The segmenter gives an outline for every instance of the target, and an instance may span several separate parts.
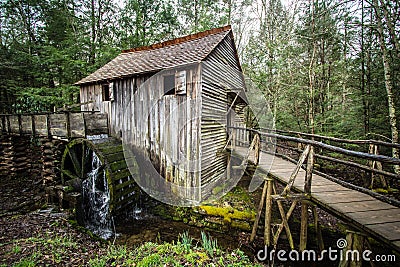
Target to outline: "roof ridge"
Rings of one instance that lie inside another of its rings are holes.
[[[227,25],[225,26],[208,30],[202,32],[196,33],[166,41],[146,46],[142,46],[140,47],[123,50],[122,49],[122,53],[128,53],[142,51],[152,50],[179,44],[193,40],[202,38],[209,35],[231,30],[231,25]]]

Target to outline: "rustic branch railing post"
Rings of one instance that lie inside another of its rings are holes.
[[[302,154],[297,164],[295,169],[292,173],[289,179],[287,184],[282,193],[282,195],[287,195],[290,191],[294,183],[295,179],[303,164],[305,160],[309,153],[310,147],[310,145],[307,145]]]
[[[255,159],[254,160],[254,164],[257,166],[259,162],[261,146],[261,142],[260,135],[257,133],[254,138],[255,141],[254,146],[254,155]]]
[[[314,160],[314,147],[312,146],[311,145],[309,151],[308,155],[306,172],[304,188],[304,192],[307,194],[311,194],[312,173],[313,172]]]
[[[252,232],[250,238],[250,242],[253,242],[255,238],[257,231],[259,222],[264,204],[266,194],[268,185],[266,178],[264,178],[264,184],[260,202],[258,207],[256,216],[255,221],[253,225]]]
[[[300,236],[300,240],[299,249],[300,251],[304,251],[306,249],[307,241],[307,236],[308,218],[308,205],[306,201],[304,200],[302,201],[301,210],[301,217]]]
[[[316,241],[320,252],[322,252],[324,250],[324,246],[322,234],[320,223],[318,219],[318,215],[316,205],[312,205],[312,210],[314,222],[315,231],[316,233]]]
[[[265,202],[266,209],[265,216],[265,225],[264,238],[264,242],[267,247],[271,245],[271,224],[272,204],[272,191],[273,181],[271,178],[267,178],[267,192]]]
[[[349,259],[346,255],[355,255],[347,252],[350,251],[357,251],[359,255],[360,255],[364,252],[365,248],[369,246],[367,237],[363,233],[347,230],[346,238],[346,242],[347,246],[345,247],[343,251],[343,256],[345,256],[341,258],[338,266],[341,267],[362,267],[363,265],[363,261],[360,257],[360,260]],[[371,264],[371,266],[376,266],[372,264]]]
[[[307,200],[302,202],[301,211],[301,218],[300,237],[300,241],[299,250],[303,252],[306,248],[307,244],[307,238],[308,216],[308,204]],[[304,189],[305,194],[307,195],[311,194],[311,190],[312,174],[314,162],[314,150],[313,146],[310,146],[310,150],[309,148],[307,163],[305,180]]]
[[[379,185],[383,188],[388,188],[388,186],[385,178],[380,174],[374,174],[372,171],[371,176],[370,188],[373,189],[375,184],[376,176],[378,177],[381,184]],[[369,161],[369,164],[372,169],[376,169],[380,171],[382,171],[383,170],[382,165],[382,163],[378,161],[372,160],[373,161]],[[374,144],[370,144],[369,147],[369,152],[370,154],[379,155],[378,146],[379,145]]]

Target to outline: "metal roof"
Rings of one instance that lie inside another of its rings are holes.
[[[226,36],[231,30],[231,26],[217,28],[156,44],[142,47],[125,50],[115,58],[93,73],[74,84],[79,85],[91,83],[136,75],[142,73],[147,73],[194,63],[199,62],[206,58]]]

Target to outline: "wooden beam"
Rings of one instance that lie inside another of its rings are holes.
[[[264,185],[262,193],[260,202],[258,207],[255,221],[253,225],[252,232],[250,238],[250,242],[253,242],[255,238],[258,227],[259,222],[264,204],[266,194],[268,185],[268,184],[265,178],[264,181]]]
[[[310,150],[310,145],[308,145],[303,152],[297,164],[295,169],[292,173],[286,186],[281,194],[282,196],[287,195],[290,191],[292,187],[300,169],[304,162]]]
[[[311,192],[312,177],[314,162],[314,150],[313,146],[311,146],[308,154],[308,158],[307,163],[305,181],[304,187],[304,191],[306,194],[310,194]]]
[[[301,217],[300,236],[300,240],[299,249],[300,251],[304,251],[306,249],[307,243],[307,237],[308,219],[308,204],[306,201],[302,201],[301,212]]]
[[[272,197],[271,199],[272,192],[272,179],[267,179],[266,183],[267,183],[266,205],[265,220],[264,242],[264,243],[267,247],[271,245],[271,224],[272,204]]]

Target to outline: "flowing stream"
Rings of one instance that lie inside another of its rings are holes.
[[[110,203],[110,194],[108,184],[106,177],[106,172],[104,171],[104,167],[96,154],[91,151],[92,155],[91,170],[87,173],[86,178],[82,183],[82,206],[84,217],[84,221],[85,227],[97,235],[104,239],[108,239],[113,236],[112,224],[113,220],[109,211]]]

